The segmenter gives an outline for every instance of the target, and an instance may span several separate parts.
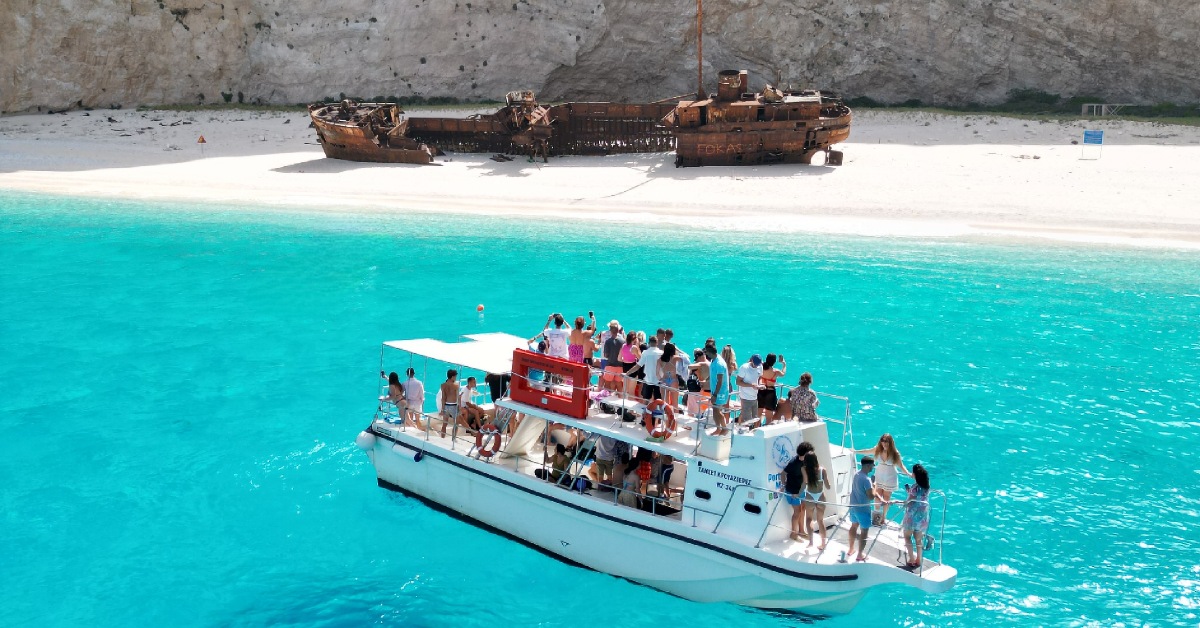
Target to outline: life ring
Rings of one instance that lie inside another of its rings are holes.
[[[492,457],[499,450],[501,439],[501,434],[498,428],[493,424],[489,423],[481,427],[476,436],[476,441],[475,445],[479,457]],[[484,444],[485,440],[489,441],[486,450]]]
[[[675,433],[677,426],[673,408],[660,399],[655,399],[648,403],[643,414],[643,423],[652,440],[661,441],[667,440]]]

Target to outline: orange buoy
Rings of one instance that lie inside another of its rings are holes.
[[[661,442],[671,438],[677,429],[677,424],[672,407],[658,398],[648,403],[643,414],[643,423],[650,436],[649,440]]]
[[[493,424],[490,423],[483,426],[476,435],[476,447],[479,457],[491,458],[499,449],[501,441],[501,434],[498,428]]]
[[[485,308],[483,304],[479,304],[478,306],[477,304],[477,311],[479,312],[483,312]]]

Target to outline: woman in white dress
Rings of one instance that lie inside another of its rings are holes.
[[[875,460],[874,489],[876,509],[874,517],[886,519],[887,511],[892,494],[898,489],[898,477],[901,473],[912,478],[911,473],[904,465],[901,453],[896,447],[893,438],[890,434],[885,433],[879,439],[876,445],[872,448],[856,450],[858,454],[872,454]]]

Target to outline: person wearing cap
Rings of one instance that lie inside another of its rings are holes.
[[[869,528],[872,523],[872,506],[873,484],[869,476],[874,466],[874,459],[870,456],[864,456],[860,461],[860,470],[854,475],[849,500],[849,518],[851,525],[848,531],[848,555],[855,552],[856,540],[858,545],[858,553],[855,560],[861,562],[866,560],[865,554]]]
[[[751,423],[759,417],[758,398],[759,391],[762,387],[761,380],[763,370],[762,365],[763,361],[759,354],[753,354],[748,362],[742,365],[737,372],[737,382],[741,407],[741,413],[738,423],[745,424]]]

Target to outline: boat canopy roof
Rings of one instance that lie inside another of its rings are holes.
[[[449,342],[428,338],[387,341],[383,343],[385,347],[389,347],[443,362],[489,373],[506,373],[511,371],[513,352],[517,348],[528,349],[528,339],[505,333],[496,332],[468,335],[464,336],[465,342]]]

